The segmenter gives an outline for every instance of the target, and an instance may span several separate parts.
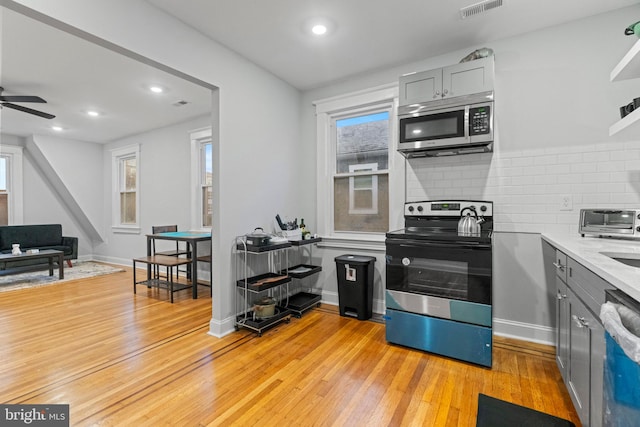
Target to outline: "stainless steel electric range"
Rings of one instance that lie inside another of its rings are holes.
[[[405,228],[386,233],[386,338],[388,342],[418,349],[489,367],[492,365],[492,253],[493,203],[486,201],[441,200],[433,201],[409,202],[405,204]],[[471,234],[457,231],[461,217],[471,216],[473,221],[479,220],[480,230]]]

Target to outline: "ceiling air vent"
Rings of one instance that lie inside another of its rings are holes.
[[[184,100],[179,100],[172,104],[172,105],[176,107],[180,107],[188,104],[188,102]]]
[[[483,13],[489,10],[494,9],[503,5],[503,0],[487,0],[480,2],[460,9],[461,18],[463,19]]]

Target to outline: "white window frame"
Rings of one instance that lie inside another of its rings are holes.
[[[112,160],[112,228],[113,233],[134,234],[138,234],[141,232],[140,221],[140,201],[141,197],[140,190],[140,177],[141,173],[140,150],[140,144],[129,146],[111,150]],[[120,190],[122,185],[121,178],[121,164],[127,159],[135,158],[136,162],[136,219],[134,224],[122,224],[120,214]]]
[[[203,210],[202,199],[202,190],[205,185],[203,181],[203,172],[206,160],[204,153],[204,145],[213,143],[212,138],[212,129],[210,127],[196,130],[190,132],[191,148],[191,164],[193,165],[191,173],[191,205],[195,208],[192,210],[191,219],[192,229],[206,231],[210,231],[212,227],[204,225],[202,215]]]
[[[0,156],[7,160],[7,174],[6,178],[7,182],[8,202],[8,225],[22,224],[23,222],[23,170],[23,148],[18,146],[0,145]]]
[[[349,165],[349,172],[356,175],[349,177],[349,214],[371,214],[375,215],[378,214],[378,176],[367,173],[362,173],[358,174],[357,172],[374,172],[378,170],[378,163],[371,163],[369,164],[363,164]],[[365,191],[367,190],[372,192],[372,199],[371,206],[367,208],[355,208],[355,191]],[[371,188],[366,189],[364,188],[355,188],[355,178],[358,176],[371,176],[372,181],[371,184]]]
[[[317,230],[327,244],[337,247],[343,247],[369,249],[379,249],[379,242],[384,243],[385,232],[376,233],[340,232],[334,230],[334,199],[333,194],[336,158],[336,151],[333,124],[336,118],[355,115],[359,113],[365,114],[386,109],[389,111],[390,131],[388,166],[389,192],[389,229],[402,228],[403,208],[405,193],[405,160],[397,151],[397,123],[398,83],[393,83],[377,87],[313,102],[316,108],[317,190]]]

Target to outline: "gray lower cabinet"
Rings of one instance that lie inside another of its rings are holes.
[[[600,322],[598,317],[587,308],[571,289],[568,289],[569,311],[570,320],[569,333],[569,372],[567,385],[574,405],[584,426],[598,427],[602,425],[603,379],[604,353],[605,349],[604,338],[604,329]]]
[[[614,287],[570,257],[557,250],[554,264],[556,271],[556,356],[557,364],[576,410],[584,427],[602,427],[604,358],[605,352],[604,329],[599,319],[600,306],[605,302],[605,289],[610,289]]]
[[[566,283],[556,277],[557,294],[556,307],[556,323],[557,327],[556,342],[556,356],[557,364],[563,379],[568,384],[569,348],[569,328],[570,320],[568,290]]]

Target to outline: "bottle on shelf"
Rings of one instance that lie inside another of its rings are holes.
[[[305,219],[301,218],[300,227],[301,235],[301,239],[304,240],[309,239],[311,235],[310,231],[308,231],[305,224],[304,225],[304,220]]]

